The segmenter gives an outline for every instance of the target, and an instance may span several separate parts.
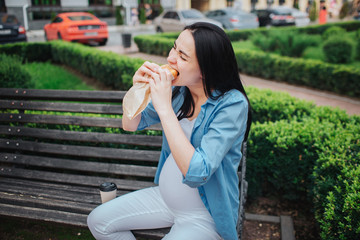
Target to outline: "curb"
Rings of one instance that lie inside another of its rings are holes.
[[[294,229],[293,220],[291,216],[287,216],[283,215],[279,216],[264,215],[248,213],[245,213],[245,220],[251,221],[266,222],[278,224],[280,224],[281,238],[281,240],[295,240],[295,233]]]

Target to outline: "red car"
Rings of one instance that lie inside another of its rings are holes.
[[[48,42],[50,40],[61,39],[67,41],[85,43],[91,43],[96,42],[100,45],[105,45],[108,39],[108,32],[107,23],[102,21],[93,15],[89,13],[83,12],[69,12],[65,13],[61,13],[56,16],[52,22],[44,26],[45,38]]]

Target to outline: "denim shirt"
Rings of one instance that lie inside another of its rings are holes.
[[[189,186],[198,189],[201,199],[213,218],[218,232],[223,239],[228,240],[237,240],[236,224],[238,219],[239,197],[239,181],[237,173],[240,160],[242,156],[241,147],[244,138],[246,127],[248,108],[248,104],[243,94],[237,90],[230,90],[216,100],[209,98],[206,103],[201,106],[201,110],[195,122],[190,140],[195,149],[195,152],[192,157],[188,171],[182,181]],[[138,128],[140,130],[152,125],[161,122],[151,102],[142,113],[140,122]],[[163,137],[162,149],[154,182],[158,185],[160,173],[165,162],[170,153],[170,149],[164,134]],[[172,101],[172,105],[175,113],[178,112],[184,100],[184,87],[181,87],[180,92]],[[218,95],[218,91],[214,91],[213,95]]]

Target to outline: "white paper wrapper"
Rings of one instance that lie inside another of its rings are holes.
[[[126,114],[128,118],[132,120],[133,119],[144,110],[149,103],[151,99],[150,98],[150,87],[148,83],[135,83],[128,91],[124,97],[123,102],[123,106],[124,114]],[[161,68],[166,69],[168,69],[173,75],[173,81],[177,76],[178,75],[177,71],[171,68],[167,65],[162,65]],[[151,76],[146,76],[149,77]]]
[[[124,113],[127,114],[127,117],[132,120],[133,119],[144,110],[150,101],[150,87],[148,83],[136,83],[130,88],[124,97],[123,101],[123,105]]]

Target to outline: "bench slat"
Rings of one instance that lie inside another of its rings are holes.
[[[162,140],[162,136],[135,135],[131,134],[119,134],[109,133],[87,132],[70,131],[62,130],[57,130],[36,128],[18,127],[0,126],[0,134],[12,136],[31,137],[48,139],[67,140],[85,142],[99,142],[121,144],[139,145],[144,146],[161,147]]]
[[[97,117],[99,118],[90,117],[70,116],[49,115],[28,114],[0,114],[0,122],[27,123],[55,124],[60,125],[73,125],[84,126],[105,127],[122,128],[122,119],[106,118]]]
[[[37,199],[51,199],[51,201],[66,201],[77,202],[87,204],[91,204],[96,205],[100,204],[100,199],[99,190],[94,188],[88,188],[92,191],[88,193],[77,192],[78,186],[72,186],[72,191],[40,187],[36,184],[35,180],[33,185],[26,184],[26,187],[19,185],[18,179],[12,179],[13,181],[9,183],[7,182],[0,181],[0,185],[2,188],[2,190],[10,195],[14,196],[18,195],[23,196],[31,196],[30,198],[37,201]],[[8,187],[11,186],[11,188]]]
[[[74,193],[87,194],[89,195],[94,194],[92,195],[98,194],[99,188],[99,186],[95,188],[96,187],[83,186],[77,185],[79,186],[74,187],[74,185],[59,184],[55,183],[47,182],[33,181],[28,179],[24,180],[22,179],[10,178],[2,177],[1,176],[0,181],[5,187],[7,183],[8,184],[6,190],[7,191],[9,191],[13,188],[9,188],[14,182],[14,186],[19,186],[26,190],[26,189],[30,187],[35,186],[40,189],[44,189],[57,191],[61,191],[65,192],[67,191],[71,193],[74,192]]]
[[[148,187],[155,186],[155,184],[151,182],[133,180],[113,178],[106,177],[88,176],[71,174],[52,172],[14,168],[5,167],[5,166],[0,169],[0,176],[13,177],[13,178],[28,179],[42,181],[48,181],[56,183],[63,183],[82,186],[89,186],[98,188],[101,183],[108,182],[114,182],[118,187],[118,189],[125,190],[137,190]]]
[[[70,90],[51,90],[29,89],[22,89],[4,88],[0,88],[0,99],[18,99],[41,100],[43,99],[48,100],[85,101],[92,102],[121,102],[126,92],[124,91],[92,91]]]
[[[42,198],[53,199],[63,201],[68,201],[98,205],[101,202],[99,192],[99,187],[89,187],[69,185],[62,185],[54,183],[44,182],[40,182],[36,181],[2,177],[0,180],[0,185],[2,190],[10,194],[28,195],[37,197]],[[125,194],[129,192],[124,190],[118,190],[116,195],[120,196]]]
[[[39,153],[55,154],[63,156],[91,157],[98,158],[110,159],[125,160],[131,160],[151,162],[157,162],[160,155],[159,151],[142,150],[120,149],[116,148],[94,147],[79,146],[71,145],[55,144],[34,142],[30,141],[0,139],[0,149],[18,150],[29,151]]]
[[[101,173],[123,175],[132,176],[155,177],[156,167],[121,164],[94,162],[74,160],[64,159],[51,158],[47,157],[33,156],[17,154],[5,153],[0,153],[0,162],[18,164],[30,166],[47,167],[59,169],[65,169],[78,171],[89,172]]]
[[[86,221],[87,219],[87,214],[82,214],[67,212],[58,211],[54,210],[46,209],[35,208],[22,206],[11,205],[0,203],[0,215],[4,215],[23,218],[39,220],[59,223],[64,224],[70,224],[76,226],[83,227],[87,227]]]
[[[32,195],[15,194],[11,194],[4,192],[0,192],[0,202],[5,204],[9,204],[29,207],[36,208],[51,209],[66,212],[78,213],[85,214],[89,214],[98,204],[91,204],[83,202],[78,202],[63,200],[59,200],[51,198],[41,197],[36,197]]]
[[[121,119],[94,117],[65,116],[53,115],[24,114],[15,114],[5,113],[0,115],[0,122],[25,123],[41,123],[46,124],[69,125],[73,125],[93,127],[101,127],[118,128],[122,128],[122,121]],[[157,124],[147,128],[147,129],[152,130],[162,130],[161,125]]]
[[[113,114],[122,115],[123,113],[121,105],[99,104],[72,103],[56,102],[36,102],[16,100],[0,100],[0,104],[1,108],[6,109],[32,110],[45,111],[50,111],[71,112],[88,113],[109,114]]]

